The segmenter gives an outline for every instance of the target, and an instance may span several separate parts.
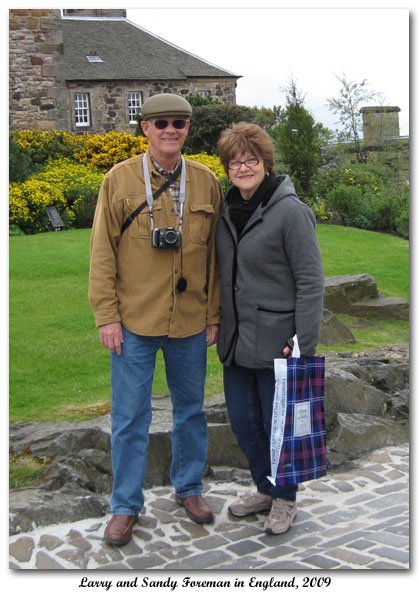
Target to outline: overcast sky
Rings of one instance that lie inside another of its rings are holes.
[[[248,2],[223,1],[226,8],[221,8],[216,0],[210,3],[213,8],[207,8],[208,2],[192,2],[153,3],[154,6],[171,6],[175,8],[128,8],[128,19],[156,35],[218,66],[242,77],[238,80],[236,94],[238,104],[271,107],[285,104],[285,97],[280,88],[287,85],[293,76],[298,88],[305,96],[305,105],[317,120],[333,130],[338,127],[337,118],[327,109],[327,99],[338,96],[341,85],[337,78],[345,75],[348,80],[359,82],[366,78],[370,88],[383,94],[383,105],[399,106],[400,135],[409,135],[409,9],[383,8],[314,8],[315,3],[303,3],[313,8],[297,8],[298,2],[291,3],[295,8],[270,8],[280,2],[260,2],[258,8],[248,8]],[[366,105],[379,105],[373,102]]]

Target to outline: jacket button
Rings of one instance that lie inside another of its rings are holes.
[[[234,289],[235,291],[239,291],[240,289],[240,284],[235,284]]]

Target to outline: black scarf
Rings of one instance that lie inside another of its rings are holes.
[[[239,238],[243,230],[249,219],[256,209],[261,203],[265,206],[279,185],[281,180],[270,176],[266,176],[251,198],[247,202],[243,199],[238,188],[233,185],[228,192],[227,199],[230,205],[229,210],[230,217],[236,228]]]

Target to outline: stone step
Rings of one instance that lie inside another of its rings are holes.
[[[374,277],[369,274],[358,274],[356,275],[332,276],[325,278],[325,286],[324,307],[334,313],[346,314],[363,317],[372,316],[381,319],[409,320],[409,304],[406,300],[396,297],[387,297],[378,292],[376,281]]]
[[[385,320],[390,319],[409,321],[409,303],[405,300],[401,298],[381,296],[376,297],[378,298],[368,298],[352,303],[350,307],[350,314],[364,317],[367,316],[373,316],[379,319]]]
[[[369,274],[359,274],[355,275],[333,276],[326,277],[325,282],[325,287],[324,306],[331,311],[343,313],[350,308],[351,304],[364,298],[370,298],[378,296],[377,286],[375,278]]]

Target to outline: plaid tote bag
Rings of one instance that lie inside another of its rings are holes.
[[[274,361],[276,382],[273,409],[270,447],[271,461],[271,471],[270,482],[276,486],[295,484],[324,476],[327,471],[325,415],[324,408],[324,391],[325,357],[318,357],[301,358],[296,337],[292,359],[278,359]]]

